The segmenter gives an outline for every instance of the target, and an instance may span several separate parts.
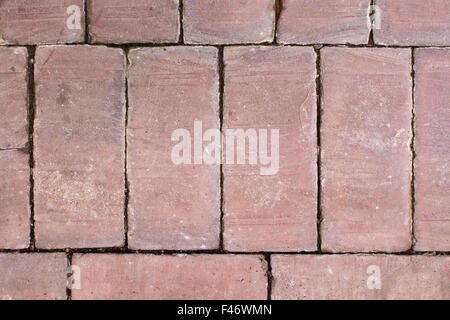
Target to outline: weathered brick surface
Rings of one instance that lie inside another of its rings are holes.
[[[279,21],[277,38],[280,43],[299,43],[303,44],[316,43],[328,43],[339,44],[343,43],[362,44],[368,42],[370,27],[369,29],[368,19],[370,0],[347,0],[343,1],[327,0],[315,1],[317,0],[284,0],[282,3],[283,7],[281,13]]]
[[[0,300],[24,299],[27,300],[32,299],[59,300],[66,299],[66,268],[67,264],[65,254],[57,253],[10,254],[0,253]]]
[[[27,51],[25,48],[13,47],[0,47],[0,149],[15,148],[23,148],[28,141],[27,128]]]
[[[410,60],[410,49],[350,48],[324,48],[322,54],[323,112],[321,129],[322,143],[322,248],[327,251],[403,251],[410,248],[411,228],[411,198],[410,194],[411,164],[410,139],[411,139],[412,87]]]
[[[81,289],[72,291],[72,299],[206,299],[267,299],[267,279],[266,275],[267,265],[262,256],[241,255],[179,255],[175,256],[155,255],[126,255],[108,254],[96,255],[89,254],[85,255],[74,255],[72,263],[80,268],[81,278]]]
[[[117,43],[148,42],[177,42],[179,34],[179,23],[178,0],[129,0],[125,1],[119,0],[88,0],[89,26],[89,31],[91,42]]]
[[[317,249],[316,221],[317,181],[316,152],[316,122],[315,55],[311,48],[277,47],[239,47],[225,49],[225,80],[223,129],[268,129],[268,136],[270,140],[270,129],[279,129],[280,140],[279,145],[279,170],[273,175],[260,175],[260,163],[256,166],[237,164],[224,166],[224,241],[226,250],[249,251],[297,251]]]
[[[414,249],[429,251],[437,250],[450,251],[450,106],[450,49],[417,49],[415,56],[415,73],[416,77],[415,96],[415,111],[416,115],[415,126],[415,149],[416,153],[415,168],[415,184],[416,188],[415,207],[415,235],[417,242]]]
[[[124,72],[125,58],[121,50],[103,47],[77,46],[45,46],[37,48],[36,57],[35,82],[36,88],[36,114],[34,136],[34,158],[35,162],[34,177],[35,185],[34,195],[36,230],[36,243],[38,248],[91,247],[122,246],[124,237],[123,214],[124,197],[125,109],[125,77]]]
[[[273,278],[272,299],[450,299],[450,257],[444,256],[400,256],[378,255],[328,255],[318,256],[304,255],[300,256],[288,255],[273,255],[271,261]]]
[[[70,43],[83,41],[84,37],[84,4],[83,0],[35,0],[31,1],[25,0],[2,0],[0,3],[0,45],[5,44],[39,44]]]
[[[201,121],[204,129],[219,128],[217,49],[196,47],[170,47],[142,49],[131,52],[131,66],[129,76],[128,168],[130,187],[129,218],[129,243],[131,248],[150,249],[218,249],[220,228],[220,169],[218,165],[198,164],[175,165],[171,159],[172,148],[177,143],[171,141],[172,132],[177,129],[187,129],[193,139],[193,128],[195,119]]]
[[[374,29],[374,39],[377,44],[398,45],[450,45],[450,6],[448,0],[431,0],[427,1],[417,0],[376,0],[376,4],[381,11],[381,29]]]
[[[14,150],[0,151],[0,248],[5,249],[20,249],[28,247],[29,243],[30,225],[29,195],[30,185],[29,187],[30,171],[28,161],[28,154],[21,151]]]
[[[183,0],[184,10],[183,21],[185,42],[190,43],[230,44],[237,43],[255,43],[268,42],[272,41],[274,37],[275,5],[275,0],[229,0],[225,1],[209,0]]]

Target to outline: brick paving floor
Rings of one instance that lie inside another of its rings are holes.
[[[126,0],[1,0],[0,13],[0,299],[450,299],[450,3],[446,0]],[[229,148],[228,137],[220,133],[235,132],[236,149]]]

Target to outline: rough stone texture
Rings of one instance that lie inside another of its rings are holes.
[[[24,148],[28,140],[27,129],[27,48],[0,47],[0,149],[15,148]]]
[[[403,251],[410,248],[411,226],[411,154],[410,150],[412,106],[410,53],[409,49],[365,48],[326,48],[322,50],[323,110],[321,131],[322,139],[322,248],[327,251],[355,251],[359,252],[378,251]]]
[[[34,177],[35,184],[34,193],[36,237],[37,248],[109,247],[122,245],[124,236],[123,215],[124,198],[125,108],[125,57],[120,49],[84,46],[46,46],[37,48],[35,74],[36,96],[36,112],[34,136],[34,158],[35,162]]]
[[[172,132],[177,129],[187,129],[193,138],[194,120],[201,120],[205,130],[219,127],[218,102],[218,91],[217,48],[195,47],[142,48],[131,52],[131,65],[129,76],[128,168],[130,188],[129,213],[129,244],[131,248],[150,249],[214,249],[219,247],[220,219],[220,165],[196,164],[175,165],[171,158],[172,149],[178,142],[171,142]]]
[[[183,18],[184,34],[185,43],[227,44],[242,43],[255,43],[268,42],[272,41],[274,37],[275,5],[275,0],[229,0],[225,1],[211,0],[183,0],[184,10]]]
[[[415,168],[415,185],[416,189],[415,206],[415,235],[417,242],[414,249],[429,251],[450,251],[450,49],[417,49],[415,56],[415,74],[416,78],[415,95],[415,111],[416,115],[415,124],[415,149],[416,153]]]
[[[20,249],[28,247],[29,243],[30,225],[29,196],[29,187],[30,171],[28,161],[28,154],[16,150],[0,151],[0,248],[5,249]]]
[[[268,141],[270,137],[270,129],[279,129],[280,140],[279,145],[279,171],[273,175],[260,175],[260,165],[238,164],[224,166],[224,245],[227,250],[246,251],[312,251],[317,249],[316,218],[317,184],[315,58],[313,48],[287,47],[238,47],[225,49],[225,80],[223,129],[268,129]]]
[[[431,0],[427,1],[419,0],[376,0],[376,5],[381,9],[381,29],[374,29],[374,39],[376,44],[397,45],[450,45],[450,5],[448,0]]]
[[[0,252],[0,300],[33,300],[37,299],[42,300],[61,300],[66,299],[66,269],[67,263],[65,254],[61,253],[6,254]]]
[[[304,255],[300,256],[288,255],[273,255],[271,261],[273,278],[272,291],[272,298],[289,300],[298,299],[432,299],[443,299],[448,300],[450,296],[450,257],[444,256],[399,256],[377,255],[330,255],[316,256]],[[373,281],[379,274],[380,286],[375,286]]]
[[[280,43],[302,43],[300,44],[321,43],[340,44],[340,43],[363,44],[368,43],[370,28],[368,20],[370,0],[346,0],[342,1],[330,0],[283,0],[283,9],[281,12],[278,28],[277,38]]]
[[[174,42],[178,41],[179,33],[178,0],[129,0],[125,1],[121,0],[91,0],[88,2],[89,26],[89,31],[91,42],[116,43],[151,42]]]
[[[5,44],[41,44],[64,43],[70,43],[83,41],[84,37],[84,4],[83,0],[2,0],[0,3],[0,45]],[[79,8],[79,29],[69,29],[67,21],[72,22],[72,12],[68,8],[74,5]]]
[[[73,264],[80,267],[81,277],[81,290],[72,290],[72,299],[181,299],[185,300],[198,299],[210,300],[233,299],[250,299],[261,300],[267,298],[267,279],[266,274],[267,266],[263,256],[244,255],[178,255],[174,256],[154,255],[128,255],[106,254],[98,255],[89,254],[85,255],[74,255]]]

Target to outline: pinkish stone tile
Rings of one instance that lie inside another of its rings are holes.
[[[279,129],[279,166],[269,175],[261,175],[260,167],[269,167],[262,164],[260,155],[256,165],[250,165],[248,160],[244,164],[240,164],[224,165],[224,245],[227,250],[238,251],[312,251],[317,249],[316,219],[317,213],[316,118],[315,57],[313,48],[287,47],[237,47],[225,49],[225,80],[223,129],[267,129],[269,155],[272,146],[271,129]],[[225,158],[228,156],[225,146]]]
[[[27,128],[27,52],[26,48],[14,47],[0,47],[0,149],[15,148],[24,148],[28,141]]]
[[[84,38],[84,0],[35,0],[31,1],[25,0],[2,0],[0,3],[0,44],[44,44],[81,42]]]
[[[124,208],[125,96],[125,57],[120,49],[85,46],[46,46],[37,48],[36,55],[35,82],[36,88],[36,115],[34,131],[35,188],[34,195],[36,230],[36,243],[39,248],[109,247],[122,245],[124,236],[123,216]]]
[[[405,299],[439,299],[448,300],[450,296],[450,257],[441,256],[351,255],[324,255],[320,256],[302,255],[273,255],[271,260],[273,280],[272,285],[272,298],[287,300],[362,299],[366,300]]]
[[[272,41],[274,36],[275,7],[275,0],[229,0],[225,1],[209,0],[183,0],[184,9],[183,20],[185,43],[214,44],[253,43],[269,42]]]
[[[343,1],[329,0],[282,0],[283,7],[280,15],[277,38],[280,43],[329,43],[338,44],[342,43],[363,44],[368,42],[370,30],[368,20],[370,0],[347,0]]]
[[[13,150],[4,150],[0,152],[0,248],[5,249],[20,249],[28,247],[29,243],[30,225],[29,196],[30,188],[29,184],[30,176],[30,171],[28,161],[28,154],[21,151]]]
[[[431,0],[427,1],[419,0],[376,0],[376,4],[381,12],[381,20],[380,29],[374,29],[374,39],[376,44],[417,46],[430,45],[450,45],[450,2],[447,0]]]
[[[220,217],[220,172],[219,165],[197,164],[174,164],[171,159],[172,149],[177,143],[170,140],[175,129],[187,129],[193,139],[194,120],[202,121],[204,130],[219,128],[218,101],[218,90],[217,49],[202,47],[168,47],[133,50],[130,54],[131,64],[129,80],[128,165],[128,176],[130,184],[129,219],[129,246],[136,249],[214,249],[219,247]]]
[[[262,256],[242,255],[178,255],[174,256],[156,255],[140,255],[94,254],[80,255],[73,256],[73,264],[80,268],[81,278],[81,290],[72,290],[72,298],[76,300],[83,299],[182,299],[186,300],[249,299],[261,300],[267,298],[267,265]]]
[[[417,241],[414,249],[428,251],[450,251],[450,245],[450,101],[450,49],[417,49],[415,56],[415,75],[416,79],[415,94],[415,149],[416,153],[415,168],[415,185],[416,189],[415,206],[415,237]]]
[[[90,0],[88,3],[89,25],[89,33],[92,42],[114,43],[151,42],[174,42],[178,41],[179,31],[179,23],[178,0],[130,0],[126,1],[118,0]]]
[[[412,87],[410,59],[410,49],[367,48],[326,48],[321,51],[323,94],[322,104],[323,112],[321,129],[322,167],[322,248],[326,251],[338,252],[355,251],[403,251],[410,248],[411,228],[411,154],[410,150],[412,103]]]
[[[66,270],[67,262],[65,254],[61,253],[43,253],[21,254],[0,253],[0,300],[62,300],[66,299]]]

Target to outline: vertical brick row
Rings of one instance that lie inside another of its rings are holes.
[[[46,46],[37,48],[36,55],[35,77],[36,95],[36,109],[34,133],[35,226],[36,244],[38,248],[56,248],[105,247],[122,246],[124,237],[123,212],[124,199],[125,97],[125,58],[121,50],[103,47],[77,46]]]
[[[417,242],[414,249],[424,251],[450,251],[450,245],[450,121],[450,49],[417,49],[415,56],[415,73],[416,77],[415,96],[415,111],[416,115],[415,126],[415,149],[416,153],[415,170],[416,201],[415,206],[415,235]]]
[[[411,160],[410,143],[411,139],[412,89],[410,58],[410,49],[326,48],[322,50],[323,111],[321,132],[322,162],[322,246],[325,251],[340,252],[403,251],[410,248],[411,230]]]
[[[188,47],[168,47],[133,50],[130,54],[131,66],[129,74],[129,104],[128,143],[128,169],[130,185],[129,218],[129,246],[136,249],[217,249],[219,245],[220,221],[220,170],[217,164],[210,165],[203,162],[194,165],[193,143],[194,133],[194,121],[202,121],[203,130],[219,128],[218,99],[218,53],[216,48]],[[173,132],[178,129],[186,129],[190,135],[186,142],[189,144],[190,164],[176,164],[171,160],[172,149],[178,143],[171,141]]]
[[[266,175],[261,175],[261,167],[270,167],[262,162],[259,156],[257,165],[238,164],[236,159],[232,165],[224,164],[224,240],[226,250],[247,251],[312,251],[317,249],[316,220],[317,183],[316,150],[316,102],[315,79],[315,54],[311,48],[277,47],[239,47],[225,49],[225,72],[223,130],[267,129],[268,145],[268,155],[271,151],[271,129],[279,129],[279,163],[276,170]]]

